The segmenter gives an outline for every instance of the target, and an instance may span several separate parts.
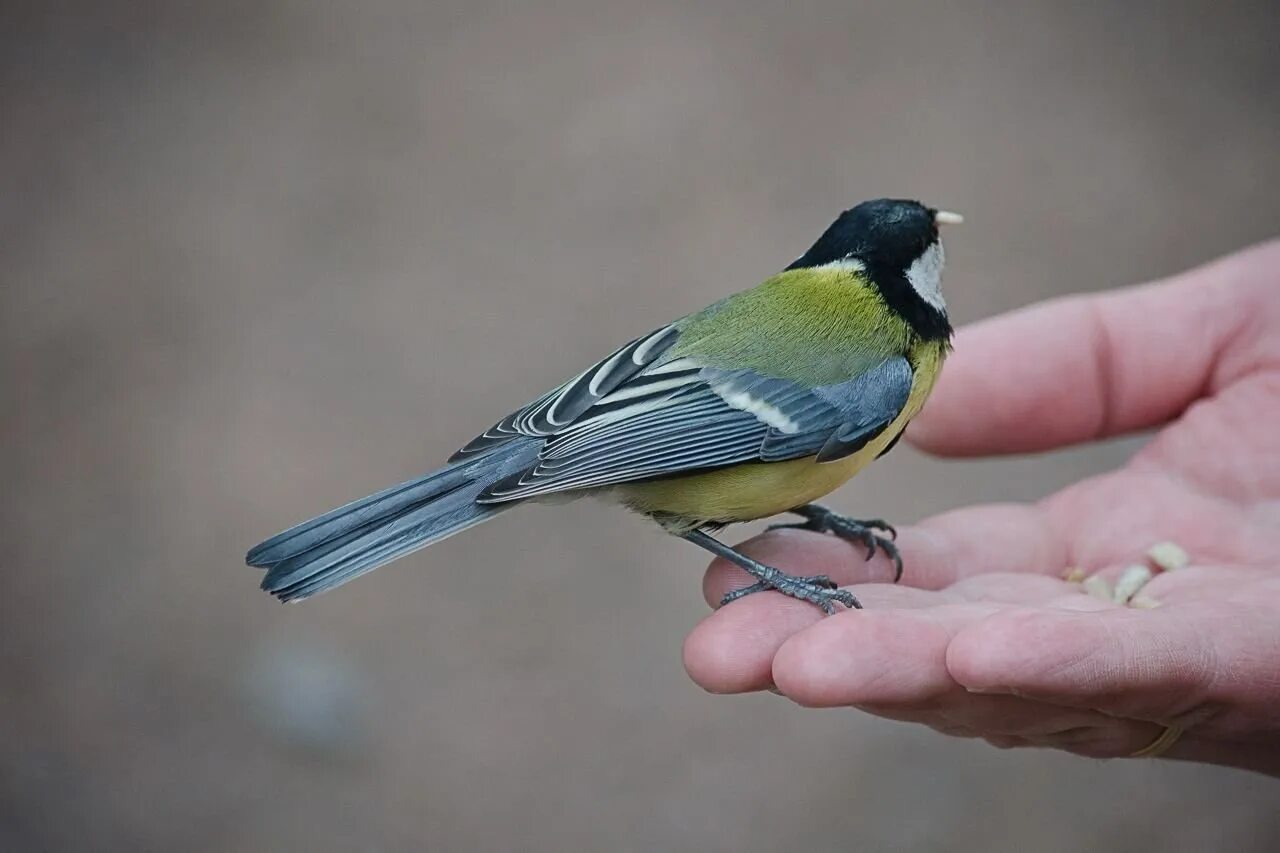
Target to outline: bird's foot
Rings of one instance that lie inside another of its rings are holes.
[[[792,511],[806,519],[801,523],[772,525],[769,529],[786,528],[801,529],[824,533],[831,533],[846,540],[860,543],[866,548],[868,561],[875,556],[877,550],[883,551],[893,562],[895,568],[894,583],[902,577],[903,564],[899,550],[894,542],[897,531],[883,519],[860,520],[849,518],[818,504],[808,504]]]
[[[839,603],[850,609],[860,609],[861,605],[849,591],[838,589],[838,585],[827,575],[800,577],[780,574],[769,581],[759,581],[748,586],[731,591],[724,595],[720,603],[722,607],[732,602],[751,594],[772,589],[793,597],[818,605],[828,614],[835,613],[835,603]]]
[[[740,567],[757,579],[756,583],[728,593],[722,598],[721,607],[752,593],[768,590],[775,590],[787,595],[819,606],[828,616],[836,611],[836,604],[840,604],[847,608],[860,609],[861,605],[850,591],[837,588],[836,584],[829,576],[796,577],[761,563],[716,540],[702,529],[682,534],[684,538]]]

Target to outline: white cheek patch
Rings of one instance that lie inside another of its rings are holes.
[[[945,255],[941,242],[935,242],[918,258],[913,262],[906,272],[906,277],[917,294],[928,304],[940,311],[945,311],[946,304],[940,289],[940,279],[945,260]]]

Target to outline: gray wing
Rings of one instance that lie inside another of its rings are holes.
[[[605,414],[625,399],[635,406],[651,402],[675,391],[687,382],[696,379],[697,367],[684,364],[657,370],[659,358],[675,343],[679,333],[673,324],[630,342],[574,378],[507,416],[456,452],[448,461],[455,462],[481,454],[521,436],[549,437],[581,419],[590,410],[595,408],[594,416]],[[616,393],[630,380],[629,395]],[[606,398],[611,398],[605,406],[599,406]],[[639,377],[646,369],[649,375]]]
[[[726,370],[700,365],[685,357],[638,371],[581,412],[579,418],[548,433],[535,465],[491,485],[477,499],[482,503],[498,503],[557,492],[611,485],[756,461],[775,461],[814,456],[821,462],[842,458],[864,446],[897,418],[907,401],[914,376],[910,363],[904,357],[890,357],[846,382],[814,388],[747,370]],[[677,376],[680,382],[655,393],[651,389]],[[510,428],[518,429],[525,423],[517,419]]]

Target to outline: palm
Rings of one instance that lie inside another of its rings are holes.
[[[1280,554],[1280,464],[1280,371],[1262,370],[1196,405],[1158,434],[1124,469],[1071,486],[1044,502],[1074,560],[1086,565],[1105,565],[1130,558],[1156,538],[1174,538],[1196,556],[1198,563],[1275,568]]]
[[[892,718],[923,722],[949,734],[984,737],[998,745],[1047,745],[1096,756],[1127,755],[1147,744],[1168,724],[1190,729],[1171,755],[1280,771],[1280,572],[1280,297],[1274,283],[1280,248],[1273,244],[1163,286],[1048,307],[986,325],[961,338],[938,393],[910,438],[930,450],[955,455],[1038,450],[1165,422],[1166,426],[1124,468],[1074,485],[1035,504],[967,508],[931,519],[901,534],[907,585],[869,584],[855,590],[868,609],[823,620],[810,607],[769,595],[753,596],[713,614],[689,637],[685,660],[695,680],[714,691],[735,692],[775,686],[802,705],[853,705]],[[863,563],[846,543],[812,534],[781,530],[747,544],[752,556],[797,574],[830,573],[843,583],[862,583],[891,574],[881,560]],[[1061,578],[1067,566],[1113,577],[1162,539],[1177,541],[1192,557],[1192,567],[1159,575],[1143,590],[1160,608],[1140,611],[1093,598]],[[729,566],[714,564],[705,587],[711,600],[743,580]],[[1030,344],[1046,354],[1042,360],[1009,357]],[[1093,359],[1080,357],[1080,341],[1094,341]],[[1271,750],[1258,750],[1259,731]]]

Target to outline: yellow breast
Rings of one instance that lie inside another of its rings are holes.
[[[857,452],[836,461],[819,463],[812,457],[782,462],[744,464],[703,473],[619,486],[615,491],[618,499],[635,510],[675,520],[669,527],[692,528],[707,522],[733,522],[753,520],[779,514],[819,499],[842,485],[886,449],[920,410],[932,389],[946,353],[946,345],[940,342],[917,344],[909,355],[915,369],[913,385],[906,405],[898,417],[883,431]]]

